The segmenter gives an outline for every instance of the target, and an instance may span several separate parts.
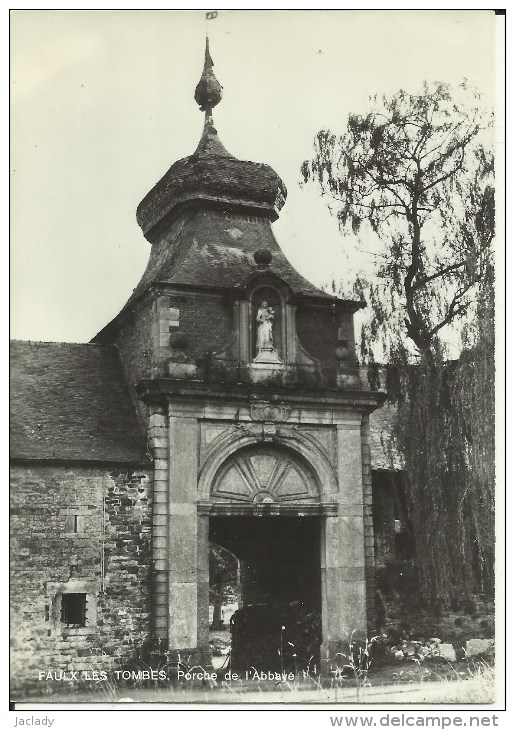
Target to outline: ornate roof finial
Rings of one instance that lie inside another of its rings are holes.
[[[212,69],[214,65],[209,50],[209,40],[206,34],[206,42],[204,68],[199,82],[196,87],[194,96],[195,100],[199,105],[201,110],[205,112],[206,118],[211,117],[213,108],[219,103],[222,97],[222,87],[218,81]]]
[[[195,90],[194,98],[199,105],[201,110],[205,112],[205,120],[204,127],[200,141],[194,154],[197,155],[214,155],[231,157],[220,141],[212,117],[212,110],[220,101],[222,97],[222,87],[218,81],[212,69],[214,64],[209,51],[209,40],[206,34],[206,42],[204,68],[199,82]]]

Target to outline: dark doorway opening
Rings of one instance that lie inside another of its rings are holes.
[[[271,516],[250,517],[219,516],[210,518],[210,541],[228,550],[240,560],[240,607],[230,619],[231,665],[237,672],[254,668],[260,671],[301,671],[318,663],[321,638],[321,592],[320,547],[321,519],[313,517]]]

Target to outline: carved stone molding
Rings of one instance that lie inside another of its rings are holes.
[[[283,421],[287,420],[291,411],[291,407],[282,404],[278,404],[261,401],[263,402],[252,403],[250,406],[250,418],[255,421],[264,421],[268,422]]]
[[[263,426],[262,437],[263,441],[273,441],[277,434],[277,428],[275,424],[271,423],[264,423]]]
[[[239,502],[218,502],[202,501],[197,504],[197,511],[199,515],[248,516],[295,516],[299,517],[318,516],[338,516],[340,506],[336,503],[303,503],[276,502],[272,503],[264,502],[259,503]]]

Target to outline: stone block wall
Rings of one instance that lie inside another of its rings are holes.
[[[184,296],[173,295],[159,297],[160,343],[160,355],[166,357],[170,352],[169,337],[178,331],[185,335],[187,340],[186,352],[189,358],[194,361],[202,359],[207,351],[216,352],[226,346],[234,330],[233,302],[229,299],[213,296],[209,297],[196,295]]]
[[[296,325],[298,338],[301,344],[308,353],[320,360],[322,368],[336,368],[335,349],[337,342],[337,325],[332,310],[326,308],[306,306],[297,310]]]
[[[239,367],[242,356],[240,338],[248,337],[247,325],[242,323],[241,309],[245,304],[230,297],[213,293],[188,292],[167,294],[162,291],[153,299],[145,301],[135,313],[124,321],[116,336],[115,343],[119,349],[129,387],[143,428],[148,426],[148,410],[135,396],[134,387],[142,379],[154,377],[170,377],[204,379],[210,382],[246,382],[247,370]],[[351,311],[335,310],[329,306],[298,304],[295,320],[296,334],[301,347],[297,353],[297,368],[291,362],[287,371],[282,372],[273,384],[298,383],[317,388],[334,388],[336,384],[337,362],[335,348],[345,342],[349,354],[343,369],[355,368],[354,339]],[[255,313],[251,311],[248,325],[255,325]],[[180,335],[175,346],[173,343],[174,335]],[[168,368],[171,360],[174,364],[173,372]],[[255,331],[250,338],[255,340]]]
[[[339,309],[334,312],[332,308],[304,305],[297,310],[296,323],[297,334],[301,345],[308,353],[319,360],[322,370],[327,373],[337,369],[336,347],[345,344],[348,351],[348,355],[344,363],[340,363],[345,369],[356,368],[357,364],[355,350],[355,341],[352,311]]]
[[[142,428],[147,430],[149,413],[145,405],[136,399],[134,387],[140,380],[159,376],[169,377],[168,362],[179,350],[190,367],[199,366],[194,377],[202,377],[207,352],[217,352],[227,346],[233,336],[235,324],[234,303],[227,298],[214,296],[168,294],[160,294],[152,301],[148,301],[130,318],[125,321],[116,336],[115,342],[120,352],[126,377]],[[171,337],[178,334],[184,335],[187,345],[175,348],[171,343]]]
[[[175,357],[177,352],[170,343],[170,338],[177,334],[184,335],[186,346],[181,343],[177,349],[189,364],[196,369],[193,378],[220,382],[246,381],[246,371],[239,368],[238,339],[239,316],[237,303],[228,297],[190,293],[182,295],[175,294],[158,296],[153,305],[156,316],[154,325],[157,331],[157,345],[152,360],[152,366],[165,377],[169,374],[166,363],[171,356]],[[332,309],[320,307],[306,307],[297,309],[296,326],[299,341],[305,351],[319,362],[315,375],[299,355],[298,368],[290,368],[290,376],[281,373],[278,382],[298,382],[319,387],[334,387],[337,363],[334,350],[340,340],[346,340],[349,351],[349,365],[354,366],[354,345],[352,317],[349,312],[333,313]],[[131,358],[135,343],[129,342],[127,349]],[[215,359],[207,360],[207,353],[217,353]],[[254,324],[255,313],[251,313],[250,324]],[[256,337],[253,331],[252,340]]]
[[[151,484],[146,472],[84,466],[41,466],[17,465],[12,468],[11,487],[11,678],[13,689],[43,691],[60,684],[38,680],[38,672],[112,670],[137,657],[150,632],[149,579],[150,572]],[[73,626],[62,623],[61,604],[68,593],[86,595],[86,620],[84,626]]]
[[[148,302],[129,318],[125,320],[117,335],[115,342],[120,354],[126,382],[128,386],[132,401],[136,409],[141,428],[146,429],[148,414],[145,404],[136,398],[135,386],[141,379],[151,377],[152,371],[156,364],[155,345],[154,346],[157,315],[154,306]]]

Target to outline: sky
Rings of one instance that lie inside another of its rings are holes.
[[[494,14],[490,11],[225,11],[206,23],[203,11],[35,11],[14,11],[11,22],[11,338],[86,343],[119,312],[141,277],[151,249],[135,221],[136,205],[175,161],[194,152],[202,131],[203,117],[192,97],[202,71],[206,26],[217,77],[224,88],[224,97],[213,113],[222,144],[236,157],[271,164],[286,184],[289,196],[273,231],[292,265],[315,284],[326,285],[333,279],[348,281],[368,262],[351,237],[344,238],[316,188],[300,188],[300,165],[311,155],[314,135],[321,129],[343,130],[348,113],[366,111],[369,95],[420,90],[424,80],[458,83],[465,77],[483,93],[485,105],[494,106]]]

